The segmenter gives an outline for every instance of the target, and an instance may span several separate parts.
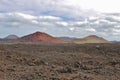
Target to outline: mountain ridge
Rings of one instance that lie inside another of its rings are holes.
[[[16,35],[9,35],[3,39],[0,39],[0,43],[5,42],[3,43],[9,42],[14,43],[12,42],[21,43],[23,42],[24,43],[28,42],[33,43],[61,43],[59,44],[64,43],[73,43],[77,44],[90,43],[110,43],[112,42],[108,41],[105,39],[101,37],[94,35],[90,35],[86,37],[80,38],[66,37],[54,37],[44,32],[41,32],[37,31],[37,32],[26,35],[21,37],[17,37]]]

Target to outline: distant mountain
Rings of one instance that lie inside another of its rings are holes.
[[[18,39],[19,37],[15,35],[8,35],[8,36],[3,39]]]
[[[74,40],[79,38],[71,37],[56,37],[62,40]]]
[[[16,40],[20,37],[18,37],[15,35],[8,35],[8,36],[4,38],[0,38],[0,43],[12,43],[16,42]]]
[[[2,41],[2,38],[0,38],[0,41]]]
[[[64,43],[64,41],[57,38],[53,37],[50,35],[46,33],[40,32],[35,32],[35,33],[24,36],[17,40],[17,41],[22,42],[27,42],[40,43],[38,42],[45,43]]]
[[[0,39],[0,43],[19,43],[20,41],[20,43],[24,42],[24,43],[28,42],[33,43],[74,43],[78,44],[91,43],[117,43],[114,41],[115,42],[110,42],[101,37],[95,36],[97,35],[92,35],[82,38],[78,39],[78,38],[64,37],[54,37],[46,33],[42,32],[37,32],[21,37],[20,38],[15,35],[9,35],[6,37],[2,39]]]
[[[113,43],[120,43],[120,41],[110,41]]]
[[[92,35],[88,36],[84,38],[73,40],[73,42],[78,44],[87,43],[110,43],[110,42],[101,37],[99,37],[95,35]]]

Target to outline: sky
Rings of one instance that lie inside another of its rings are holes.
[[[120,40],[119,35],[120,37],[120,4],[119,6],[120,1],[118,0],[0,0],[0,37],[3,38],[10,34],[14,34],[19,36],[20,37],[24,35],[25,35],[36,32],[37,31],[45,32],[53,36],[59,37],[62,36],[74,37],[81,38],[90,35],[96,35],[104,38],[108,40]]]

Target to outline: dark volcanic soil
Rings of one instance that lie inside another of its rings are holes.
[[[77,45],[73,44],[59,45],[52,45],[32,44],[6,44],[2,45],[1,43],[0,48],[0,80],[120,80],[120,44],[87,44]]]

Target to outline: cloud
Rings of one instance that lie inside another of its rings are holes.
[[[120,36],[120,26],[119,19],[114,19],[117,21],[112,23],[113,15],[109,16],[111,15],[102,14],[102,15],[98,17],[99,16],[92,18],[90,17],[83,20],[66,21],[65,19],[57,16],[47,15],[35,15],[29,14],[18,12],[17,12],[9,13],[0,13],[0,32],[6,33],[6,35],[11,33],[18,34],[19,31],[19,35],[23,35],[31,33],[36,31],[40,31],[49,33],[55,36],[67,36],[78,37],[82,37],[87,35],[94,34],[105,37],[106,38],[111,40],[112,39],[117,36]],[[107,19],[108,15],[111,20]],[[118,40],[118,37],[117,38]]]
[[[96,32],[96,30],[92,28],[88,28],[90,29],[86,29],[86,31],[95,32]]]
[[[64,11],[62,12],[66,11],[67,13],[67,10],[71,10],[73,12],[75,12],[75,14],[80,14],[82,13],[78,13],[76,12],[80,12],[81,8],[81,7],[87,9],[93,9],[106,12],[113,12],[111,11],[117,12],[115,11],[120,12],[119,8],[118,10],[119,4],[119,0],[109,0],[111,1],[107,0],[99,0],[101,1],[95,0],[90,1],[86,0],[1,0],[0,3],[0,10],[7,11],[24,11],[28,10],[32,11],[30,10],[37,12],[35,11],[40,12],[46,12],[46,11],[50,12],[54,11],[58,12],[59,11]],[[93,12],[89,12],[90,14],[94,14],[94,10]],[[107,6],[106,7],[106,2],[107,4],[109,1],[109,5],[108,3]],[[72,10],[70,9],[74,9]]]
[[[65,26],[69,26],[69,23],[64,21],[57,21],[56,24],[58,25]]]
[[[70,31],[74,31],[75,29],[75,27],[70,27],[69,29]]]
[[[115,40],[119,39],[120,40],[118,36],[120,36],[120,14],[117,13],[111,14],[100,13],[90,9],[85,10],[81,8],[82,7],[78,5],[79,0],[75,0],[75,4],[74,5],[73,0],[32,0],[11,0],[13,1],[7,0],[1,0],[0,3],[0,36],[4,36],[8,34],[17,34],[21,36],[27,34],[37,31],[47,32],[48,33],[54,36],[64,36],[79,37],[83,37],[91,34],[95,34],[103,37],[110,40],[117,39]]]
[[[77,5],[74,4],[74,5],[68,2],[70,1],[66,0],[61,0],[63,1],[59,0],[30,0],[32,1],[26,0],[11,0],[13,1],[7,0],[1,0],[0,7],[0,10],[6,12],[16,12],[14,11],[28,13],[39,15],[39,14],[46,15],[50,15],[57,16],[61,17],[61,16],[66,18],[77,19],[79,20],[84,18],[82,17],[86,17],[91,15],[95,15],[98,13],[92,10],[90,11],[81,9],[81,7]],[[8,7],[9,6],[11,7]]]

